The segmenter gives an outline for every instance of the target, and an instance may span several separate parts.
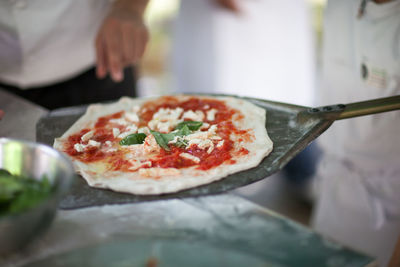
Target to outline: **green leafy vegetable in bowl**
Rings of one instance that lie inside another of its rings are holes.
[[[48,197],[52,190],[52,186],[48,179],[44,176],[41,180],[37,180],[26,177],[13,175],[4,169],[0,169],[0,216],[5,215],[18,213],[33,207]]]

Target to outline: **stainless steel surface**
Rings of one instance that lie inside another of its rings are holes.
[[[236,255],[238,262],[248,261],[248,266],[317,266],[321,267],[344,266],[352,267],[365,266],[373,260],[369,257],[354,251],[322,237],[315,232],[239,197],[227,194],[197,198],[177,199],[121,205],[110,205],[73,210],[61,210],[51,229],[38,244],[11,258],[4,262],[0,262],[3,267],[13,266],[145,266],[150,256],[158,261],[158,266],[224,266],[224,256]]]
[[[41,234],[50,224],[54,216],[61,196],[69,187],[74,175],[74,170],[69,160],[55,150],[47,146],[19,140],[4,138],[0,138],[0,169],[4,169],[14,175],[20,175],[37,179],[42,179],[44,175],[52,182],[54,189],[48,199],[37,206],[18,214],[5,216],[0,216],[0,255],[7,254],[20,248],[27,244],[37,236]]]
[[[35,141],[35,129],[36,123],[39,118],[47,113],[47,109],[41,107],[14,95],[2,90],[0,86],[0,107],[5,113],[4,117],[0,121],[0,137],[4,137],[20,139],[30,141]]]

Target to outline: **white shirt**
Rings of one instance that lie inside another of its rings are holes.
[[[95,61],[95,36],[110,4],[108,0],[64,0],[60,1],[48,0],[1,0],[0,5],[0,82],[18,86],[22,88],[47,85],[65,80],[78,74],[93,65]]]
[[[317,171],[317,180],[320,186],[320,192],[315,211],[313,224],[316,230],[346,245],[376,257],[381,266],[386,266],[400,231],[400,140],[400,111],[393,111],[385,113],[337,121],[317,140],[323,149],[324,154]],[[394,1],[379,5],[369,0],[362,18],[358,19],[357,15],[361,0],[331,0],[328,4],[325,14],[323,68],[323,85],[320,92],[320,105],[324,105],[355,102],[400,94],[400,1]]]
[[[361,1],[336,0],[329,3],[325,14],[323,69],[323,84],[321,90],[320,105],[356,102],[366,100],[400,94],[400,1],[394,1],[384,4],[376,4],[370,0],[367,5],[364,16],[360,19],[356,18],[358,10]],[[367,169],[374,170],[381,167],[399,165],[400,142],[396,142],[400,133],[400,112],[392,112],[340,121],[334,123],[319,140],[322,146],[331,153],[339,157],[346,157]],[[362,64],[366,67],[368,74],[366,78],[362,78]]]

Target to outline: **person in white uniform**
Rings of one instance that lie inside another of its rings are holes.
[[[313,218],[313,225],[317,231],[334,239],[345,245],[366,253],[377,258],[380,265],[386,267],[400,232],[400,140],[400,111],[389,112],[335,122],[317,141],[324,152],[317,171],[318,196]],[[376,98],[400,95],[400,1],[381,1],[335,0],[328,2],[325,14],[322,88],[319,92],[320,105],[356,102]]]
[[[67,0],[59,1],[37,0],[10,0],[0,2],[0,87],[49,108],[109,100],[124,95],[134,95],[135,82],[131,69],[126,68],[136,63],[143,54],[148,37],[147,30],[143,23],[143,13],[147,4],[148,0],[117,0],[113,1],[105,0]],[[104,78],[109,73],[111,77],[100,81],[96,78]]]

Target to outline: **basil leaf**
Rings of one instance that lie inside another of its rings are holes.
[[[199,121],[183,121],[177,125],[175,129],[181,129],[185,126],[187,126],[189,130],[190,130],[194,131],[199,129],[203,124],[203,122]]]
[[[168,142],[173,140],[175,137],[176,135],[177,137],[176,133],[172,132],[168,133],[160,133],[160,134],[165,142],[168,144]]]
[[[173,136],[168,136],[172,133],[167,134],[163,134],[156,131],[150,130],[151,134],[154,136],[156,141],[159,146],[168,151],[170,151],[170,147],[169,149],[167,138],[168,139]],[[164,140],[164,135],[168,135]],[[173,139],[172,137],[171,141]]]
[[[144,143],[146,136],[144,133],[135,133],[127,136],[120,141],[119,144],[125,146],[127,145],[140,144]]]
[[[175,146],[182,148],[186,148],[188,146],[189,142],[189,141],[182,138],[178,138],[178,139],[175,144]]]
[[[188,126],[189,125],[185,125],[177,132],[176,136],[185,136],[191,134],[192,132]]]

